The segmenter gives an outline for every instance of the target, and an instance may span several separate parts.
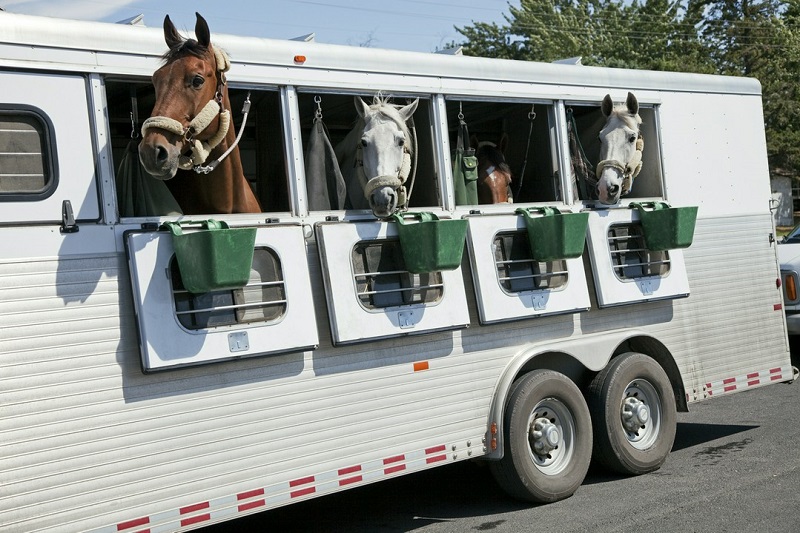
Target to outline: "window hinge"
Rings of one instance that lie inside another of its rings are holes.
[[[64,200],[62,203],[62,224],[60,228],[60,233],[75,233],[79,231],[79,227],[76,223],[70,200]]]

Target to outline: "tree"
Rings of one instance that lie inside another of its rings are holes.
[[[769,0],[616,0],[522,0],[518,8],[510,6],[505,26],[479,24],[455,29],[469,40],[462,44],[465,54],[551,62],[549,61],[582,55],[584,64],[610,67],[707,73],[757,77],[762,84],[765,125],[771,170],[800,177],[800,18],[800,6],[797,1]]]

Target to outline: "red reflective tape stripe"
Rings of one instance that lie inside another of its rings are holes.
[[[210,520],[210,514],[199,515],[194,517],[181,520],[181,526],[187,526],[201,522],[205,521]]]
[[[752,386],[760,384],[760,380],[756,379],[755,380],[751,380],[747,382],[748,387],[749,386]]]
[[[180,508],[179,511],[181,515],[188,514],[197,511],[209,508],[211,504],[208,502],[202,502],[200,503]],[[209,520],[210,520],[210,514],[204,514],[184,519],[181,520],[181,526],[186,526]]]
[[[358,472],[361,472],[362,468],[361,465],[357,465],[353,466],[340,469],[337,472],[339,476],[344,476]],[[363,476],[359,475],[343,479],[338,481],[339,486],[345,486],[350,484],[357,483],[363,481]]]
[[[431,447],[433,448],[428,448],[425,450],[425,454],[431,454],[444,451],[446,449],[446,445],[439,445],[441,446]]]
[[[242,500],[264,495],[265,491],[262,487],[261,489],[257,489],[237,494],[237,500]]]
[[[387,475],[402,471],[406,469],[406,465],[400,465],[396,466],[384,469],[384,474]]]
[[[346,468],[340,469],[338,471],[338,475],[341,476],[349,474],[356,472],[360,472],[363,468],[359,465],[350,467]]]
[[[776,374],[778,375],[771,375],[770,378],[771,381],[774,381],[782,379],[782,375],[780,374]]]
[[[189,506],[180,508],[180,514],[186,514],[211,507],[209,502],[203,502]]]
[[[723,391],[726,392],[728,392],[733,391],[737,389],[737,385],[734,385],[730,386],[724,387]]]
[[[445,453],[441,455],[426,458],[426,464],[430,464],[441,461],[446,460],[447,457]]]
[[[236,495],[238,501],[244,500],[259,496],[263,496],[266,491],[262,488],[241,493]],[[260,499],[255,501],[242,504],[238,506],[238,511],[240,512],[259,507],[266,505],[265,499]]]
[[[290,487],[295,487],[301,485],[312,483],[316,480],[314,476],[307,476],[309,477],[302,478],[288,482]]]
[[[348,478],[343,479],[338,482],[339,486],[345,486],[350,484],[357,483],[363,481],[363,476],[359,475]]]
[[[258,500],[244,504],[238,505],[238,511],[241,512],[246,511],[251,509],[261,507],[266,505],[265,499],[260,499],[262,500]]]
[[[406,465],[401,464],[393,466],[384,469],[384,474],[387,475],[402,471],[406,469]],[[401,462],[405,460],[405,455],[398,455],[383,460],[383,465],[389,465],[395,463]]]
[[[296,491],[291,492],[290,495],[291,498],[296,498],[310,494],[315,493],[316,490],[315,487],[309,487],[304,489]]]
[[[759,372],[754,372],[752,373],[747,374],[747,379],[759,378]]]
[[[773,311],[778,311],[782,310],[782,304],[778,303],[780,304],[774,304],[773,309],[775,310]]]
[[[145,525],[150,523],[149,516],[140,518],[117,524],[117,531],[121,531],[135,527]]]
[[[736,379],[735,377],[733,378],[728,378],[723,380],[722,383],[727,385],[728,384],[735,383]]]
[[[781,368],[773,368],[769,370],[769,372],[774,374],[775,373],[781,373]]]

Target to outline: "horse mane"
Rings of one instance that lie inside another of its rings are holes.
[[[609,122],[612,117],[614,117],[625,123],[626,126],[634,130],[638,130],[642,120],[639,114],[634,114],[630,113],[625,103],[621,104],[616,104],[613,108],[611,113],[609,116]]]
[[[162,61],[166,64],[183,57],[190,55],[201,59],[205,58],[209,50],[209,48],[201,44],[196,39],[186,39],[180,44],[169,49],[162,56]]]

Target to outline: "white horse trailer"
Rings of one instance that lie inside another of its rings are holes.
[[[792,379],[774,238],[760,87],[753,79],[545,64],[212,35],[233,60],[227,80],[237,129],[242,125],[238,110],[248,93],[253,106],[239,146],[245,170],[265,213],[191,217],[124,214],[120,166],[155,98],[150,79],[167,47],[160,29],[0,14],[0,531],[160,531],[189,529],[457,461],[483,458],[509,493],[531,501],[552,501],[570,495],[581,483],[591,457],[622,472],[643,473],[659,468],[671,449],[678,412],[699,401]],[[414,118],[417,169],[409,208],[469,222],[462,261],[456,269],[414,274],[404,270],[395,222],[376,219],[369,210],[319,208],[309,196],[305,155],[317,111],[335,145],[355,123],[354,95],[370,98],[379,92],[401,102],[420,99]],[[611,207],[580,197],[573,182],[568,130],[573,120],[586,157],[596,163],[603,96],[623,101],[630,90],[638,99],[645,143],[641,171],[628,195]],[[246,287],[196,294],[185,291],[173,257],[173,239],[161,222],[213,218],[256,229],[252,267]],[[514,205],[456,205],[451,158],[460,118],[480,140],[508,135],[507,159],[514,172]],[[532,253],[519,207],[555,206],[563,213],[589,213],[581,256],[540,262]],[[658,251],[642,246],[642,219],[630,201],[698,207],[692,246]]]

